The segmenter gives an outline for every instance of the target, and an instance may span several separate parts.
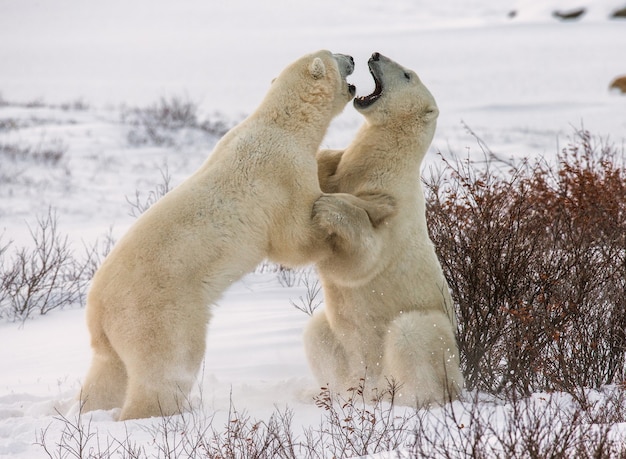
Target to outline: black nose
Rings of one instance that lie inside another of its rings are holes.
[[[380,57],[380,53],[378,52],[374,52],[371,57],[373,61],[378,61]]]

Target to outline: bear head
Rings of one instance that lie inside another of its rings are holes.
[[[354,98],[354,106],[367,120],[372,125],[394,126],[403,132],[412,131],[419,131],[420,135],[427,136],[424,140],[430,143],[436,128],[436,122],[439,112],[435,99],[415,72],[402,66],[377,52],[372,54],[368,62],[368,66],[375,83],[375,89],[370,95]]]
[[[347,78],[354,70],[354,61],[351,56],[342,54],[334,54],[326,50],[320,51],[306,55],[289,65],[272,83],[272,90],[278,90],[282,93],[291,94],[300,101],[320,107],[329,106],[331,110],[331,117],[339,114],[348,102],[353,99],[356,92],[355,86],[347,82]]]

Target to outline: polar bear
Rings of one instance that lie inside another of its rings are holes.
[[[314,221],[327,231],[329,243],[335,254],[318,262],[317,266],[325,297],[325,307],[314,314],[304,331],[304,345],[311,368],[319,382],[340,393],[358,385],[363,377],[367,389],[383,391],[393,379],[399,388],[396,403],[424,407],[457,397],[463,383],[455,334],[456,323],[449,289],[427,230],[424,195],[420,178],[420,166],[434,135],[439,110],[434,98],[415,73],[376,52],[367,63],[376,85],[373,94],[354,99],[354,106],[366,119],[350,145],[344,150],[325,150],[318,153],[318,171],[322,191],[329,193],[350,193],[358,196],[385,193],[395,199],[395,213],[377,224],[362,227],[362,233],[353,231],[363,211],[324,197],[316,202]]]
[[[290,65],[273,81],[265,98],[255,112],[225,135],[200,169],[147,210],[119,241],[94,276],[88,297],[86,315],[94,357],[79,396],[85,411],[121,407],[120,420],[172,414],[180,410],[193,384],[204,354],[210,308],[226,288],[267,258],[288,266],[313,262],[324,255],[323,234],[311,223],[313,203],[322,195],[317,176],[316,153],[332,118],[337,115],[354,96],[355,88],[345,80],[355,67],[352,57],[323,50],[303,57]],[[362,204],[364,212],[375,221],[379,206],[383,211],[387,203],[366,202],[345,194],[328,199],[346,199],[345,205]]]

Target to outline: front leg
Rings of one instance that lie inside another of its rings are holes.
[[[398,208],[396,203],[396,199],[391,195],[381,192],[375,192],[358,192],[353,195],[346,193],[336,193],[335,196],[340,197],[353,205],[364,209],[367,213],[372,226],[376,228],[393,217],[397,212]]]
[[[336,247],[345,252],[352,252],[359,251],[359,246],[370,245],[376,228],[392,217],[396,211],[395,199],[391,196],[383,193],[369,193],[362,198],[345,193],[323,194],[313,205],[313,221],[316,226],[324,231]]]
[[[344,150],[319,150],[316,156],[316,159],[318,167],[318,178],[321,190],[326,193],[336,192],[336,184],[329,179],[334,175],[341,160]]]

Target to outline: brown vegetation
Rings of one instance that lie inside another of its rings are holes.
[[[611,83],[609,87],[612,89],[618,90],[622,93],[626,94],[626,75],[616,77]]]
[[[624,382],[626,375],[626,199],[626,172],[623,153],[611,146],[597,142],[585,131],[578,131],[574,142],[560,152],[555,166],[542,159],[505,164],[495,159],[489,150],[484,165],[471,160],[449,163],[440,175],[427,183],[428,218],[430,231],[452,291],[459,321],[458,337],[467,387],[496,394],[511,390],[526,395],[543,390],[564,390],[575,393],[577,388]]]

